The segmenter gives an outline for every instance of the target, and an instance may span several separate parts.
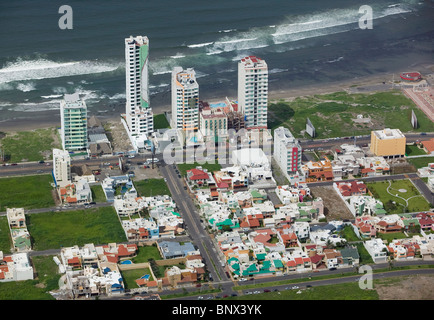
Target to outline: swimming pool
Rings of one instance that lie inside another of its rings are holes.
[[[120,264],[132,264],[132,261],[130,260],[127,260],[120,262]]]

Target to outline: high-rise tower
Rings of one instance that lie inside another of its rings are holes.
[[[143,137],[148,135],[153,132],[153,115],[150,107],[148,90],[149,84],[148,72],[149,50],[149,39],[145,36],[131,37],[125,39],[126,81],[126,121],[130,136],[139,136]]]
[[[65,94],[64,98],[60,103],[61,129],[61,137],[63,150],[72,151],[86,150],[88,145],[87,124],[87,107],[85,102],[80,98],[78,92],[73,94]]]
[[[197,132],[199,128],[199,86],[196,80],[195,71],[191,68],[184,70],[180,67],[175,67],[172,73],[172,116],[171,125],[173,129],[178,129],[185,131]]]
[[[258,128],[261,129],[267,128],[268,88],[268,67],[265,61],[254,56],[249,56],[242,59],[241,60],[238,65],[238,102],[239,110],[245,115],[245,125],[246,129]]]

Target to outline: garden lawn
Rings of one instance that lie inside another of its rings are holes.
[[[28,209],[53,207],[55,204],[52,193],[52,188],[51,183],[53,183],[53,179],[51,175],[37,175],[33,176],[18,177],[6,178],[0,178],[0,211],[6,211],[6,207],[13,208],[23,208]]]
[[[210,172],[218,171],[221,169],[221,165],[218,163],[213,163],[215,164],[210,163],[200,164],[196,162],[192,164],[179,164],[177,165],[181,175],[184,176],[185,176],[187,171],[195,168],[198,166],[202,167],[203,169],[207,169],[209,173]]]
[[[390,214],[397,214],[404,213],[404,206],[406,206],[406,202],[401,197],[408,200],[408,205],[405,210],[405,212],[411,212],[426,211],[430,209],[430,206],[426,199],[421,195],[409,179],[403,179],[401,180],[397,180],[391,181],[391,188],[389,188],[390,194],[386,191],[389,185],[389,181],[370,183],[366,183],[368,188],[376,198],[382,202],[385,210]],[[407,192],[400,192],[399,189],[405,189]],[[393,204],[394,201],[397,204]]]
[[[350,94],[346,92],[337,92],[329,94],[299,97],[290,102],[282,100],[273,101],[268,105],[269,115],[268,127],[272,130],[280,126],[286,127],[298,138],[309,138],[308,134],[304,132],[308,117],[316,129],[316,138],[321,139],[325,138],[364,135],[369,135],[371,131],[385,128],[394,128],[399,129],[403,132],[429,132],[432,127],[432,122],[411,100],[398,90],[384,92],[355,94]],[[412,128],[409,118],[413,109],[418,119],[419,127],[415,129]],[[366,118],[370,117],[371,123],[357,123],[353,121],[359,114]]]
[[[154,280],[150,271],[149,268],[140,268],[138,269],[126,270],[122,270],[121,272],[125,287],[127,289],[139,288],[139,287],[135,281],[136,280],[147,274],[150,275],[149,281],[153,281]]]
[[[33,249],[38,251],[50,249],[57,249],[76,245],[81,246],[88,243],[92,243],[98,245],[114,242],[126,242],[126,237],[122,228],[117,215],[113,207],[102,207],[100,208],[93,208],[60,212],[50,212],[27,215],[27,226],[33,240]]]
[[[434,156],[432,157],[427,157],[411,158],[407,158],[407,161],[411,164],[415,166],[416,168],[417,169],[428,166],[428,163],[433,163],[434,161]]]
[[[426,155],[427,154],[424,150],[415,145],[406,145],[406,152],[405,150],[406,156]]]
[[[139,196],[146,197],[160,195],[167,195],[171,196],[170,190],[169,189],[164,179],[147,179],[145,180],[134,180],[133,183],[135,188],[138,193]]]
[[[157,247],[158,246],[139,246],[137,256],[131,259],[133,263],[138,263],[149,262],[150,259],[157,260],[158,260],[162,259],[161,255]]]
[[[164,114],[158,114],[153,116],[155,117],[153,118],[154,122],[154,129],[161,129],[170,128],[169,122]]]
[[[0,140],[0,144],[2,147],[9,162],[32,161],[36,161],[48,159],[52,159],[52,148],[61,148],[60,141],[56,128],[50,128],[48,129],[38,129],[36,130],[19,132],[15,134],[8,134]]]

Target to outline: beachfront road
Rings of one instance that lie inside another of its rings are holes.
[[[42,164],[36,162],[16,163],[16,165],[9,164],[6,166],[0,165],[0,177],[16,176],[23,175],[48,174],[52,172],[52,161],[48,161]],[[348,137],[327,139],[315,140],[301,140],[300,143],[303,149],[325,150],[345,143],[350,144],[354,143],[359,146],[364,146],[370,144],[370,136],[360,136],[358,137]],[[71,161],[75,165],[87,164],[100,166],[104,162],[116,162],[120,158],[117,156],[111,156],[109,157],[74,160]],[[434,137],[434,131],[423,135],[419,133],[412,134],[412,133],[405,134],[408,143],[417,141],[428,140]],[[160,154],[158,158],[162,159]]]

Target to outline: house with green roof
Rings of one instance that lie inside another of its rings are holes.
[[[358,266],[360,261],[360,256],[356,247],[350,246],[348,246],[344,248],[339,250],[342,256],[342,264],[345,266]]]

